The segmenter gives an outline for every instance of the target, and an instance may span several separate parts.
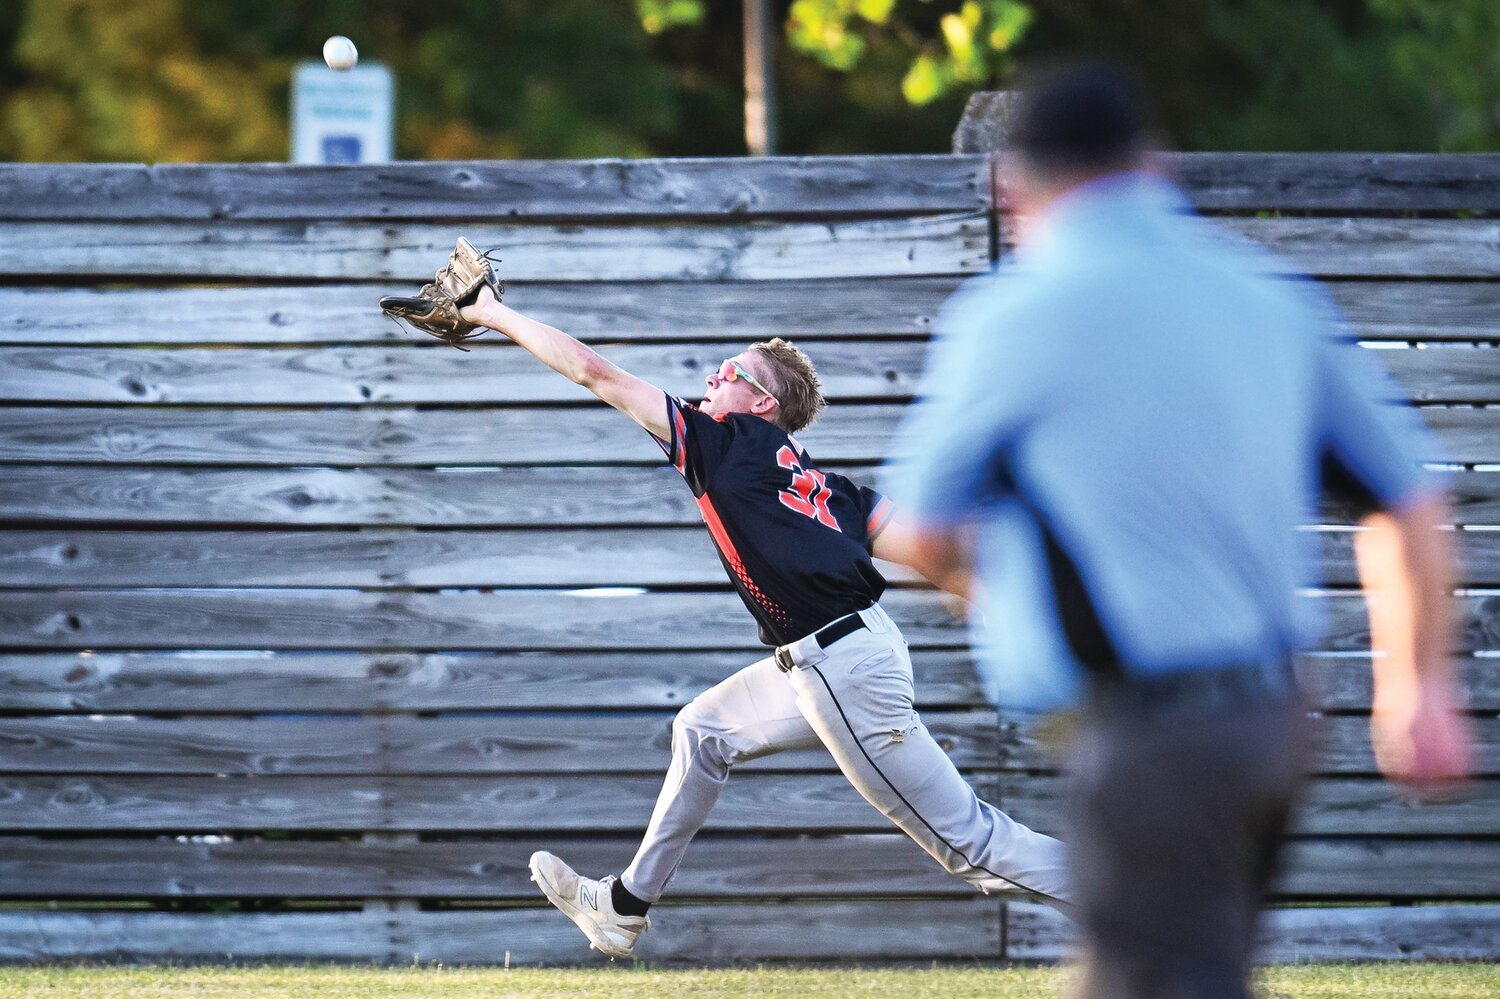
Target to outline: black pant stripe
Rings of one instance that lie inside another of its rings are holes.
[[[907,808],[931,833],[935,839],[966,862],[969,866],[1015,886],[1019,889],[1045,898],[1054,899],[1055,897],[1021,883],[1012,878],[997,873],[976,863],[947,840],[918,812],[866,751],[826,678],[816,666],[804,667],[816,674],[827,691],[860,752],[881,779]]]

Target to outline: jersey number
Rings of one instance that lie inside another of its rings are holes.
[[[798,461],[792,447],[783,445],[777,453],[777,461],[780,466],[793,472],[791,487],[779,491],[779,499],[782,505],[800,514],[816,520],[828,527],[841,532],[841,528],[828,507],[828,503],[833,491],[827,486],[825,474],[817,469],[803,469]]]

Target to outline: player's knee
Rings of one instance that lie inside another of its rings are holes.
[[[704,712],[698,707],[698,702],[694,700],[678,710],[672,722],[672,735],[674,743],[682,739],[695,737],[706,729],[706,718]]]
[[[706,770],[717,773],[727,771],[738,759],[733,748],[710,722],[707,714],[696,707],[696,702],[692,702],[680,710],[673,720],[672,733],[674,751],[686,751],[696,758]]]

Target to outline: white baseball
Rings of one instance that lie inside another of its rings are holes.
[[[357,50],[353,42],[345,36],[335,35],[325,41],[322,51],[324,60],[330,68],[341,71],[353,68],[358,60]]]

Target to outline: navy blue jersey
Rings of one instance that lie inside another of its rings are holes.
[[[871,539],[890,521],[891,502],[870,488],[857,486],[843,476],[821,470],[793,436],[764,419],[743,413],[713,418],[680,398],[666,397],[670,439],[657,441],[690,486],[731,580],[759,624],[761,641],[778,646],[802,638],[831,621],[877,602],[887,585],[870,558]]]

